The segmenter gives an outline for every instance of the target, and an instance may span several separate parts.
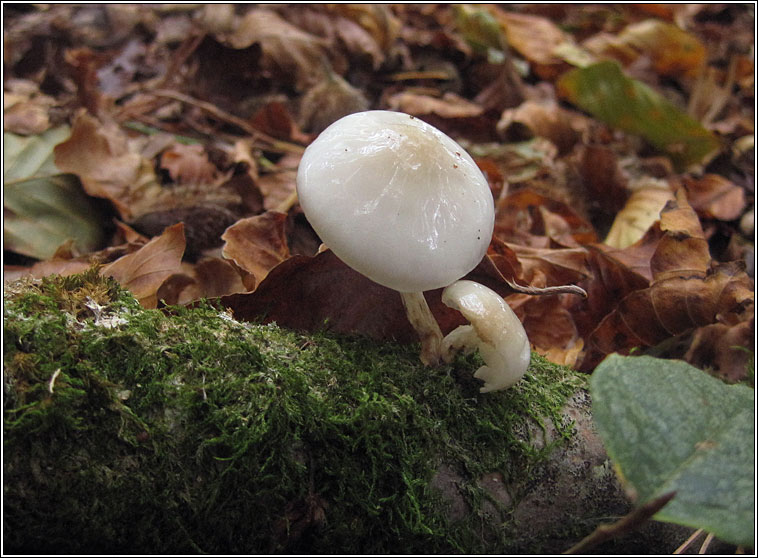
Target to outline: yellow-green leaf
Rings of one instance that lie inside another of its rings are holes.
[[[560,78],[557,84],[560,95],[570,102],[591,114],[596,118],[618,129],[641,136],[653,146],[668,155],[677,167],[682,168],[697,163],[703,163],[719,149],[720,143],[717,137],[699,123],[647,85],[624,75],[619,64],[613,61],[602,61],[584,68],[579,68],[569,71]]]

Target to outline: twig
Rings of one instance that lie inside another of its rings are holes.
[[[701,554],[705,554],[710,544],[714,537],[714,533],[708,533],[698,553]]]
[[[302,153],[303,149],[301,146],[278,140],[258,130],[246,121],[221,109],[214,104],[194,98],[188,95],[175,91],[163,89],[158,89],[146,93],[154,96],[172,99],[187,104],[197,107],[217,119],[237,127],[253,137],[253,139],[262,141],[277,149],[288,152]]]
[[[504,275],[490,257],[486,257],[484,261],[487,263],[488,267],[494,271],[509,287],[518,292],[534,295],[548,295],[568,293],[569,294],[575,294],[587,299],[588,295],[584,289],[576,285],[565,285],[546,287],[522,286],[507,278]]]
[[[568,293],[569,294],[575,294],[587,299],[588,295],[587,292],[582,288],[576,285],[565,285],[546,287],[521,286],[503,277],[503,280],[513,289],[519,292],[536,295],[548,295]]]
[[[625,516],[615,523],[608,525],[599,525],[592,533],[563,553],[565,554],[574,554],[583,553],[590,548],[607,541],[627,534],[637,529],[661,509],[675,496],[675,492],[670,492],[646,503]]]
[[[674,550],[673,554],[682,554],[699,536],[703,533],[703,529],[698,529],[693,532],[687,540],[683,543],[675,550]]]

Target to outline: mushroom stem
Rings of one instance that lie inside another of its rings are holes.
[[[421,342],[421,361],[426,365],[431,366],[439,364],[442,355],[441,350],[443,336],[439,325],[434,317],[422,292],[400,292],[401,297],[410,323],[419,335]]]

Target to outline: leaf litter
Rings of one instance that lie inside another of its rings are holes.
[[[467,148],[488,177],[497,208],[495,233],[484,261],[469,275],[505,296],[523,322],[535,349],[555,361],[589,371],[610,352],[642,352],[685,360],[731,380],[745,379],[754,329],[754,229],[750,224],[754,196],[752,32],[744,5],[514,5],[489,7],[436,5],[141,5],[8,5],[6,12],[5,131],[33,141],[68,123],[71,135],[55,140],[54,162],[59,171],[76,178],[87,197],[107,208],[98,219],[105,241],[87,245],[75,230],[54,241],[39,239],[37,251],[15,248],[5,227],[6,281],[26,274],[73,273],[98,263],[149,307],[217,297],[241,319],[272,321],[298,329],[320,329],[414,342],[398,296],[352,271],[321,245],[296,202],[295,179],[301,152],[327,124],[350,112],[369,109],[403,110],[440,128]],[[586,300],[570,294],[540,297],[514,292],[503,279],[534,288],[575,283],[590,293]],[[462,323],[461,316],[443,305],[434,291],[425,294],[444,332]],[[20,166],[20,154],[5,167]]]

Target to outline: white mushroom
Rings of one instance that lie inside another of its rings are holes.
[[[482,260],[490,241],[494,225],[494,202],[486,179],[473,160],[460,145],[439,130],[408,114],[386,111],[366,111],[345,116],[329,126],[305,151],[298,170],[297,187],[299,202],[310,223],[325,244],[345,263],[375,282],[400,292],[410,321],[422,339],[422,360],[429,365],[439,362],[442,334],[424,298],[423,291],[444,287],[468,273]]]
[[[528,339],[522,323],[504,300],[494,291],[480,284],[465,280],[460,280],[445,288],[442,295],[442,301],[448,306],[461,312],[472,325],[462,325],[450,332],[443,340],[443,352],[447,360],[451,360],[455,350],[462,350],[468,353],[478,349],[485,363],[473,376],[484,381],[484,385],[479,391],[483,393],[510,387],[523,377],[530,362],[531,353]]]

